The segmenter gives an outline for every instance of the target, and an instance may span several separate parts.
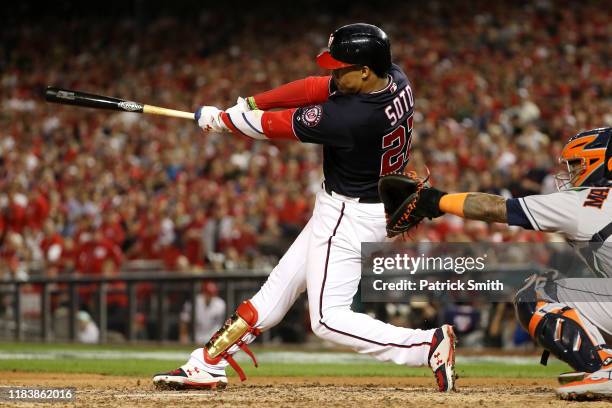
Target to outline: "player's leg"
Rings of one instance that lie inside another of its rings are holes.
[[[561,385],[555,392],[563,398],[582,397],[591,395],[596,396],[612,396],[612,347],[605,341],[612,332],[612,279],[588,278],[575,278],[555,281],[559,301],[576,310],[593,328],[590,329],[599,349],[597,352],[602,361],[601,367],[596,371],[586,374],[583,378],[579,378]]]
[[[556,391],[562,397],[590,394],[612,394],[612,350],[606,345],[599,327],[602,323],[609,331],[612,327],[612,318],[608,302],[602,303],[597,294],[605,291],[602,286],[605,280],[597,278],[589,290],[587,279],[567,279],[552,281],[534,275],[517,295],[515,302],[518,320],[540,346],[571,366],[576,372],[563,374],[558,378],[562,384]]]
[[[257,311],[258,317],[255,327],[262,331],[268,330],[280,322],[297,299],[306,289],[306,259],[305,252],[308,247],[312,228],[312,220],[310,220],[297,238],[275,267],[262,287],[250,300]]]
[[[361,353],[367,353],[380,360],[415,366],[427,365],[433,360],[436,368],[443,365],[439,380],[440,389],[453,389],[454,339],[452,328],[425,330],[397,327],[372,318],[368,315],[351,311],[351,305],[359,285],[361,274],[361,259],[360,248],[361,242],[381,241],[384,237],[384,212],[373,204],[368,207],[361,204],[340,201],[322,192],[317,198],[307,264],[307,287],[312,328],[316,335],[338,344],[350,347]]]
[[[559,301],[579,311],[584,318],[593,324],[602,337],[602,343],[610,344],[610,340],[612,335],[612,279],[608,278],[569,278],[567,279],[561,279],[555,282],[557,295]]]
[[[242,348],[257,363],[247,345],[252,342],[261,331],[269,329],[280,322],[297,298],[306,289],[305,253],[310,237],[312,221],[311,220],[273,270],[265,283],[252,299],[245,301],[217,332],[206,345],[193,351],[188,362],[175,371],[154,375],[154,384],[163,388],[213,388],[227,385],[225,370],[229,363],[239,374],[242,381],[246,378],[232,356]]]

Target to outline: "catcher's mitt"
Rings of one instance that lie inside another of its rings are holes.
[[[419,178],[415,172],[410,171],[403,173],[393,173],[382,176],[379,180],[378,185],[379,196],[384,204],[387,221],[386,228],[388,237],[392,237],[406,232],[418,225],[425,217],[430,218],[438,217],[443,214],[438,207],[439,200],[445,193],[431,187],[429,183],[429,172],[425,178]]]

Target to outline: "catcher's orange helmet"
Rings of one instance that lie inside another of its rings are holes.
[[[567,165],[568,170],[567,173],[556,174],[557,186],[560,190],[576,187],[585,186],[606,186],[612,184],[612,127],[595,129],[572,136],[563,148],[559,161],[563,164]]]

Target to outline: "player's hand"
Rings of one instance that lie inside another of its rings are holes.
[[[223,132],[227,129],[221,118],[223,111],[213,106],[203,106],[198,108],[195,114],[195,119],[198,124],[204,131],[211,132]]]
[[[240,97],[237,98],[237,103],[233,106],[227,109],[226,112],[227,114],[237,113],[239,114],[247,112],[251,110],[251,108],[246,98]]]

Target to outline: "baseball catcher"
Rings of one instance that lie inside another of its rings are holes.
[[[447,213],[474,220],[504,223],[529,229],[563,234],[595,276],[606,279],[552,279],[548,277],[532,276],[515,297],[515,309],[518,320],[531,336],[544,350],[543,364],[550,352],[577,371],[560,375],[561,386],[555,391],[563,398],[612,395],[612,307],[612,237],[612,200],[609,196],[612,185],[612,128],[600,128],[578,134],[570,138],[562,150],[560,162],[566,164],[568,171],[557,176],[558,193],[508,199],[495,195],[480,193],[447,193],[434,188],[412,174],[394,174],[382,177],[379,182],[379,189],[387,214],[387,232],[390,237],[413,229],[423,218],[435,218]]]

